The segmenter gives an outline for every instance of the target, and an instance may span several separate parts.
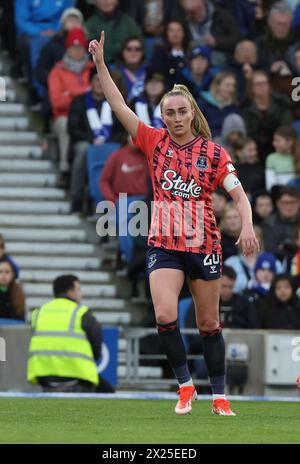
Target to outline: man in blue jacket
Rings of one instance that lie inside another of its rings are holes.
[[[33,81],[33,67],[37,60],[41,47],[60,29],[60,17],[65,9],[74,6],[76,0],[15,0],[15,18],[17,33],[19,47],[26,77],[30,86],[30,103],[33,104],[38,100],[34,88],[30,85]]]

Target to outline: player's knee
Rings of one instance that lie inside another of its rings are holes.
[[[174,315],[170,314],[170,307],[171,306],[162,304],[157,306],[156,305],[155,310],[156,320],[157,324],[167,324],[171,322],[169,321],[173,321],[176,319],[176,315],[174,318]]]
[[[201,320],[197,322],[197,327],[200,332],[205,334],[205,333],[209,334],[210,333],[214,333],[215,331],[219,331],[220,327],[220,325],[219,321],[213,318],[206,318]]]

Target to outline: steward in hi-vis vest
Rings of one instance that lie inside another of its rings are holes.
[[[52,376],[81,379],[96,385],[99,383],[99,379],[91,345],[86,334],[82,328],[82,317],[88,310],[87,306],[82,306],[71,300],[66,298],[57,298],[52,301],[43,305],[40,309],[35,310],[32,315],[32,323],[33,335],[30,342],[28,368],[28,381],[36,383],[39,377]]]
[[[75,276],[69,275],[63,275],[54,280],[53,289],[55,298],[32,312],[32,337],[30,342],[27,372],[27,380],[32,383],[39,383],[47,391],[92,391],[100,388],[104,391],[113,392],[113,388],[103,379],[99,382],[96,361],[101,356],[102,334],[101,326],[86,306],[79,304],[82,298],[79,279]]]

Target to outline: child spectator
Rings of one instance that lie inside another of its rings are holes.
[[[300,330],[300,302],[293,287],[292,277],[284,274],[280,274],[274,278],[268,295],[264,302],[261,304],[260,313],[261,324],[263,329]]]
[[[258,158],[258,154],[257,147],[255,140],[250,138],[245,138],[240,141],[241,150],[236,150],[236,156],[239,162],[235,162],[235,166],[238,173],[238,176],[242,184],[244,189],[248,196],[252,197],[257,190],[264,189],[265,185],[265,172],[264,168],[260,162]]]
[[[179,20],[170,20],[165,27],[164,38],[163,42],[155,45],[151,62],[151,68],[157,72],[165,75],[167,88],[171,89],[175,83],[181,82],[181,72],[187,65],[188,33],[183,22]]]
[[[214,142],[218,143],[224,147],[229,152],[231,157],[234,162],[238,159],[237,155],[241,148],[243,142],[246,135],[246,130],[244,121],[242,117],[238,114],[232,113],[225,117],[223,122],[221,136],[214,138]]]
[[[243,328],[252,328],[254,329],[261,328],[260,306],[265,300],[267,296],[276,272],[276,261],[273,255],[269,253],[262,253],[257,256],[257,260],[254,269],[254,280],[249,284],[249,288],[244,291],[242,295],[245,303],[241,305],[235,316],[235,322],[238,327]]]
[[[53,130],[57,134],[59,143],[59,168],[61,175],[60,186],[66,186],[65,183],[68,176],[69,168],[68,158],[69,142],[69,136],[67,130],[67,124],[70,107],[73,99],[78,96],[86,92],[89,88],[89,74],[94,65],[89,59],[86,49],[87,43],[83,29],[74,29],[68,32],[66,40],[66,52],[62,60],[57,63],[51,72],[48,79],[49,95],[50,100],[54,117]]]
[[[148,125],[156,128],[160,128],[164,126],[161,116],[160,103],[162,96],[165,92],[165,80],[163,75],[149,70],[145,82],[145,89],[142,95],[138,98],[134,100],[132,104],[133,110],[137,115],[141,121]]]
[[[25,320],[25,299],[24,294],[22,288],[20,284],[16,282],[16,274],[13,267],[11,261],[6,258],[1,258],[0,261],[0,318],[11,319],[16,319]]]
[[[118,74],[123,83],[123,85],[126,90],[127,102],[131,102],[135,98],[139,97],[144,90],[147,66],[144,55],[144,48],[143,43],[139,37],[131,36],[124,41],[120,55],[121,59],[116,64],[111,66],[112,74],[114,78]]]
[[[185,67],[182,71],[183,83],[188,86],[188,87],[193,94],[196,99],[198,99],[202,91],[208,90],[211,83],[218,71],[218,68],[214,67],[211,67],[211,48],[204,46],[197,46],[192,49],[189,55],[189,66]]]
[[[236,101],[237,94],[236,81],[234,74],[227,72],[221,72],[216,75],[211,84],[209,90],[201,92],[200,97],[198,100],[199,107],[205,116],[211,129],[212,135],[214,137],[219,136],[221,133],[224,120],[227,115],[234,113],[240,114]]]
[[[297,143],[297,133],[292,127],[286,126],[282,126],[277,129],[274,134],[273,143],[275,150],[275,152],[268,155],[266,161],[266,188],[270,191],[275,186],[281,185],[282,186],[286,184],[295,177],[295,160],[300,158],[300,150],[299,143]]]
[[[1,233],[0,236],[0,260],[3,259],[4,259],[10,262],[12,266],[17,279],[19,276],[20,269],[12,257],[8,255],[5,251],[5,240],[3,235]]]

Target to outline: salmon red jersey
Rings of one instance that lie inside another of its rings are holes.
[[[154,198],[154,207],[152,212],[151,225],[148,238],[148,245],[172,250],[208,254],[221,254],[221,238],[212,207],[212,193],[218,187],[222,187],[225,178],[229,173],[237,174],[227,151],[219,145],[205,139],[200,135],[190,142],[181,146],[171,139],[167,129],[156,130],[140,122],[137,135],[133,142],[147,157],[152,181]]]

